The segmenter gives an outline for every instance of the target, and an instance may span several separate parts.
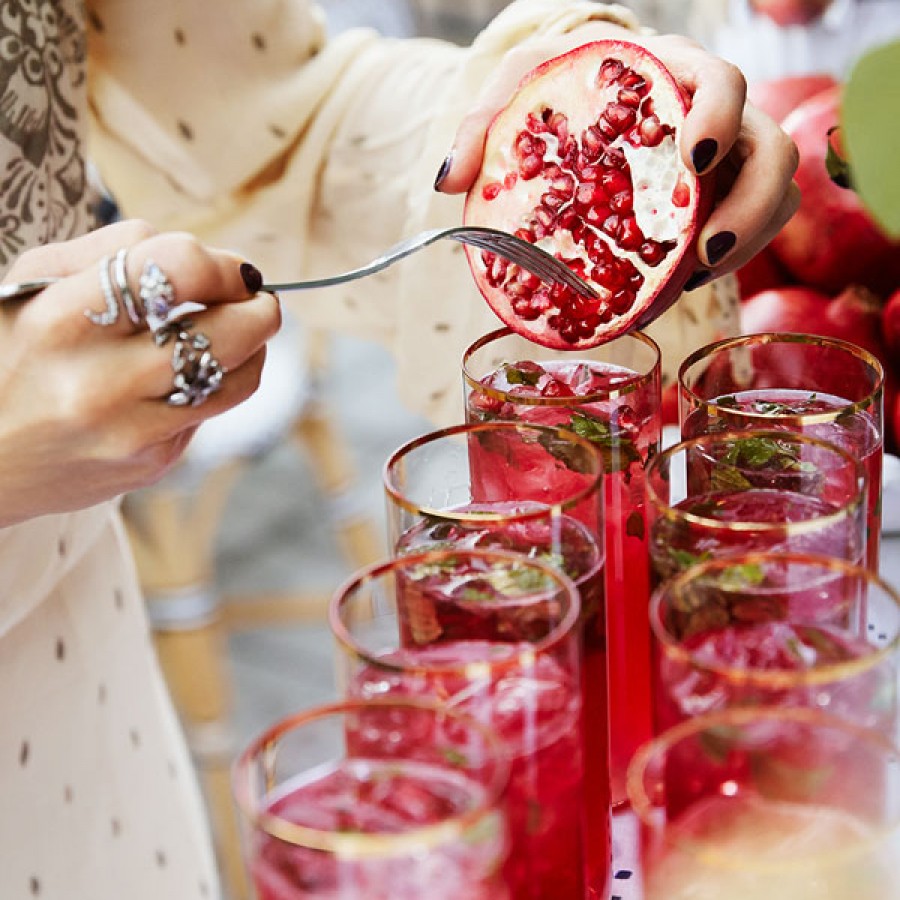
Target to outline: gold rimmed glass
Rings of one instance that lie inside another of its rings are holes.
[[[699,349],[684,360],[679,371],[679,403],[683,438],[720,430],[779,429],[810,435],[834,443],[862,461],[868,477],[867,529],[867,564],[875,574],[878,570],[881,518],[884,370],[877,358],[862,348],[842,340],[811,335],[767,332],[723,340]]]
[[[652,595],[650,615],[656,650],[654,709],[658,732],[688,718],[726,708],[744,706],[793,706],[813,708],[880,732],[893,741],[898,739],[898,667],[900,663],[900,594],[866,568],[830,558],[783,552],[772,554],[744,554],[702,562],[664,582]]]
[[[259,900],[281,900],[428,897],[456,900],[462,896],[483,900],[509,896],[498,873],[507,852],[507,830],[503,797],[508,777],[508,764],[500,743],[482,724],[431,699],[400,699],[353,701],[319,707],[286,718],[255,739],[236,761],[233,770],[233,789],[242,822],[246,859]]]
[[[593,642],[598,656],[605,655],[608,672],[612,787],[614,805],[625,801],[625,771],[632,752],[651,735],[650,706],[650,656],[647,608],[650,593],[644,498],[644,466],[661,447],[661,353],[655,341],[640,333],[629,334],[591,349],[557,350],[541,347],[503,328],[481,337],[466,350],[463,360],[467,422],[508,420],[568,428],[594,442],[604,463],[605,551],[605,620],[589,628],[586,648]]]
[[[790,708],[732,709],[687,720],[640,749],[629,770],[629,796],[640,823],[642,874],[645,900],[897,900],[896,862],[900,848],[900,758],[897,747],[878,733],[814,710]]]
[[[652,575],[656,584],[698,562],[714,557],[752,551],[791,551],[811,553],[860,563],[865,551],[866,474],[860,461],[835,445],[815,438],[784,431],[756,431],[752,432],[716,432],[682,441],[664,450],[652,460],[647,469],[647,501]]]
[[[574,433],[546,426],[509,422],[463,424],[427,434],[400,447],[386,463],[384,477],[392,548],[398,553],[444,546],[507,548],[558,565],[576,582],[580,596],[584,696],[585,790],[588,830],[588,878],[602,893],[609,875],[611,850],[610,830],[609,727],[605,646],[596,639],[604,629],[603,463],[595,443]],[[433,628],[433,612],[428,607],[405,610],[410,627]]]
[[[407,554],[360,571],[336,592],[330,610],[330,624],[337,641],[340,684],[349,698],[438,696],[449,708],[469,714],[485,725],[499,739],[511,766],[507,795],[511,847],[504,873],[512,898],[555,897],[561,900],[583,900],[583,821],[582,702],[578,593],[573,582],[556,568],[511,552],[457,548]],[[441,627],[417,634],[415,642],[408,641],[404,609],[423,604],[434,610]]]

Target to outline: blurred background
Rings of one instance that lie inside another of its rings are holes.
[[[232,900],[244,900],[229,819],[228,767],[237,748],[289,712],[334,698],[331,643],[324,612],[330,593],[359,565],[386,555],[380,469],[398,445],[430,429],[430,424],[402,407],[396,397],[394,364],[383,348],[360,339],[328,335],[299,335],[295,323],[287,322],[276,364],[266,369],[264,396],[252,412],[204,432],[187,463],[156,489],[127,498],[126,511],[162,656],[200,768],[223,846],[225,874]],[[664,31],[687,33],[740,66],[752,82],[820,71],[841,79],[862,50],[900,32],[900,0],[821,0],[817,15],[809,22],[784,24],[796,0],[748,0],[634,0],[628,3],[644,22]],[[321,0],[331,33],[363,25],[392,36],[428,35],[466,44],[506,3],[500,0]],[[308,359],[297,362],[296,342],[306,343]]]

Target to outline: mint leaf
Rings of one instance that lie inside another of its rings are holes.
[[[508,384],[513,385],[536,386],[541,378],[545,373],[540,367],[531,368],[533,364],[529,364],[526,369],[526,364],[520,363],[505,363],[502,368],[504,376]]]
[[[748,564],[730,566],[723,570],[719,578],[719,582],[723,587],[731,589],[758,585],[764,581],[764,573],[762,567],[755,563],[746,563]]]
[[[736,466],[722,463],[718,463],[713,468],[711,475],[711,486],[714,492],[730,492],[747,490],[752,488],[752,484],[739,470]]]
[[[669,554],[675,563],[682,569],[686,569],[698,563],[708,559],[712,556],[709,551],[705,551],[699,554],[694,554],[685,550],[669,547]]]
[[[572,417],[567,427],[580,436],[589,440],[598,447],[604,462],[604,470],[607,474],[618,471],[627,471],[633,463],[642,463],[640,454],[630,435],[622,428],[611,423],[577,411]]]

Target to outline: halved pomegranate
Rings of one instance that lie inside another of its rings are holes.
[[[488,131],[481,173],[466,197],[465,224],[493,226],[511,232],[553,253],[597,288],[600,296],[592,301],[561,285],[548,285],[497,256],[466,247],[470,264],[481,292],[502,322],[537,343],[554,348],[591,347],[648,324],[676,301],[686,280],[696,268],[695,242],[712,193],[682,161],[677,141],[689,101],[660,61],[640,46],[620,41],[597,41],[543,63],[525,77],[508,105],[496,116]]]

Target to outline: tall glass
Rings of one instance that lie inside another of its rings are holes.
[[[420,900],[424,898],[491,900],[509,897],[498,873],[506,856],[507,840],[503,795],[508,779],[508,765],[500,742],[478,721],[429,699],[400,699],[356,701],[315,708],[284,719],[253,741],[237,760],[233,770],[234,795],[241,813],[247,862],[259,900]]]
[[[873,355],[853,344],[841,340],[803,334],[762,333],[719,341],[698,350],[686,358],[679,370],[679,405],[684,439],[719,430],[781,429],[801,433],[832,442],[863,462],[868,478],[867,529],[867,565],[877,575],[880,543],[883,442],[883,367]]]
[[[650,615],[656,650],[654,709],[658,732],[694,716],[734,706],[796,706],[813,708],[879,731],[892,740],[898,738],[898,668],[900,664],[900,594],[866,568],[835,559],[783,552],[772,554],[745,554],[703,562],[666,581],[652,595]]]
[[[644,497],[644,465],[660,448],[661,430],[660,348],[645,334],[630,334],[590,350],[564,351],[546,349],[502,329],[483,337],[468,348],[463,358],[467,421],[480,422],[502,419],[564,427],[586,437],[597,446],[604,463],[606,577],[605,582],[606,614],[586,636],[588,649],[593,644],[608,656],[612,792],[614,806],[625,801],[626,766],[635,749],[651,735],[650,643],[647,610],[650,591]]]
[[[639,751],[629,771],[629,794],[641,826],[641,865],[647,900],[894,900],[900,895],[895,867],[900,849],[900,758],[897,747],[880,734],[814,710],[790,708],[735,709],[691,719],[667,731]]]
[[[783,431],[717,432],[686,440],[664,450],[648,464],[646,480],[652,574],[655,585],[698,562],[728,554],[752,551],[797,551],[833,557],[856,563],[862,561],[865,550],[866,475],[861,463],[843,449],[819,439]]]
[[[543,426],[498,422],[457,426],[428,434],[399,448],[389,460],[384,473],[392,545],[398,553],[444,546],[507,548],[560,566],[578,585],[582,613],[585,780],[584,789],[587,814],[586,862],[588,883],[605,892],[611,864],[609,753],[605,646],[594,638],[603,631],[602,464],[594,443],[575,434]],[[404,622],[428,636],[431,631],[452,627],[430,604],[420,603],[417,608],[404,610]]]
[[[551,896],[560,900],[583,900],[583,788],[579,606],[575,584],[557,569],[515,553],[458,548],[405,555],[359,572],[335,594],[329,621],[339,646],[340,682],[350,698],[433,696],[479,720],[499,738],[509,760],[510,778],[507,799],[511,847],[504,873],[512,900],[537,900]],[[421,632],[413,644],[405,638],[404,610],[421,600],[441,612],[440,620],[476,626],[433,632],[428,640]]]

